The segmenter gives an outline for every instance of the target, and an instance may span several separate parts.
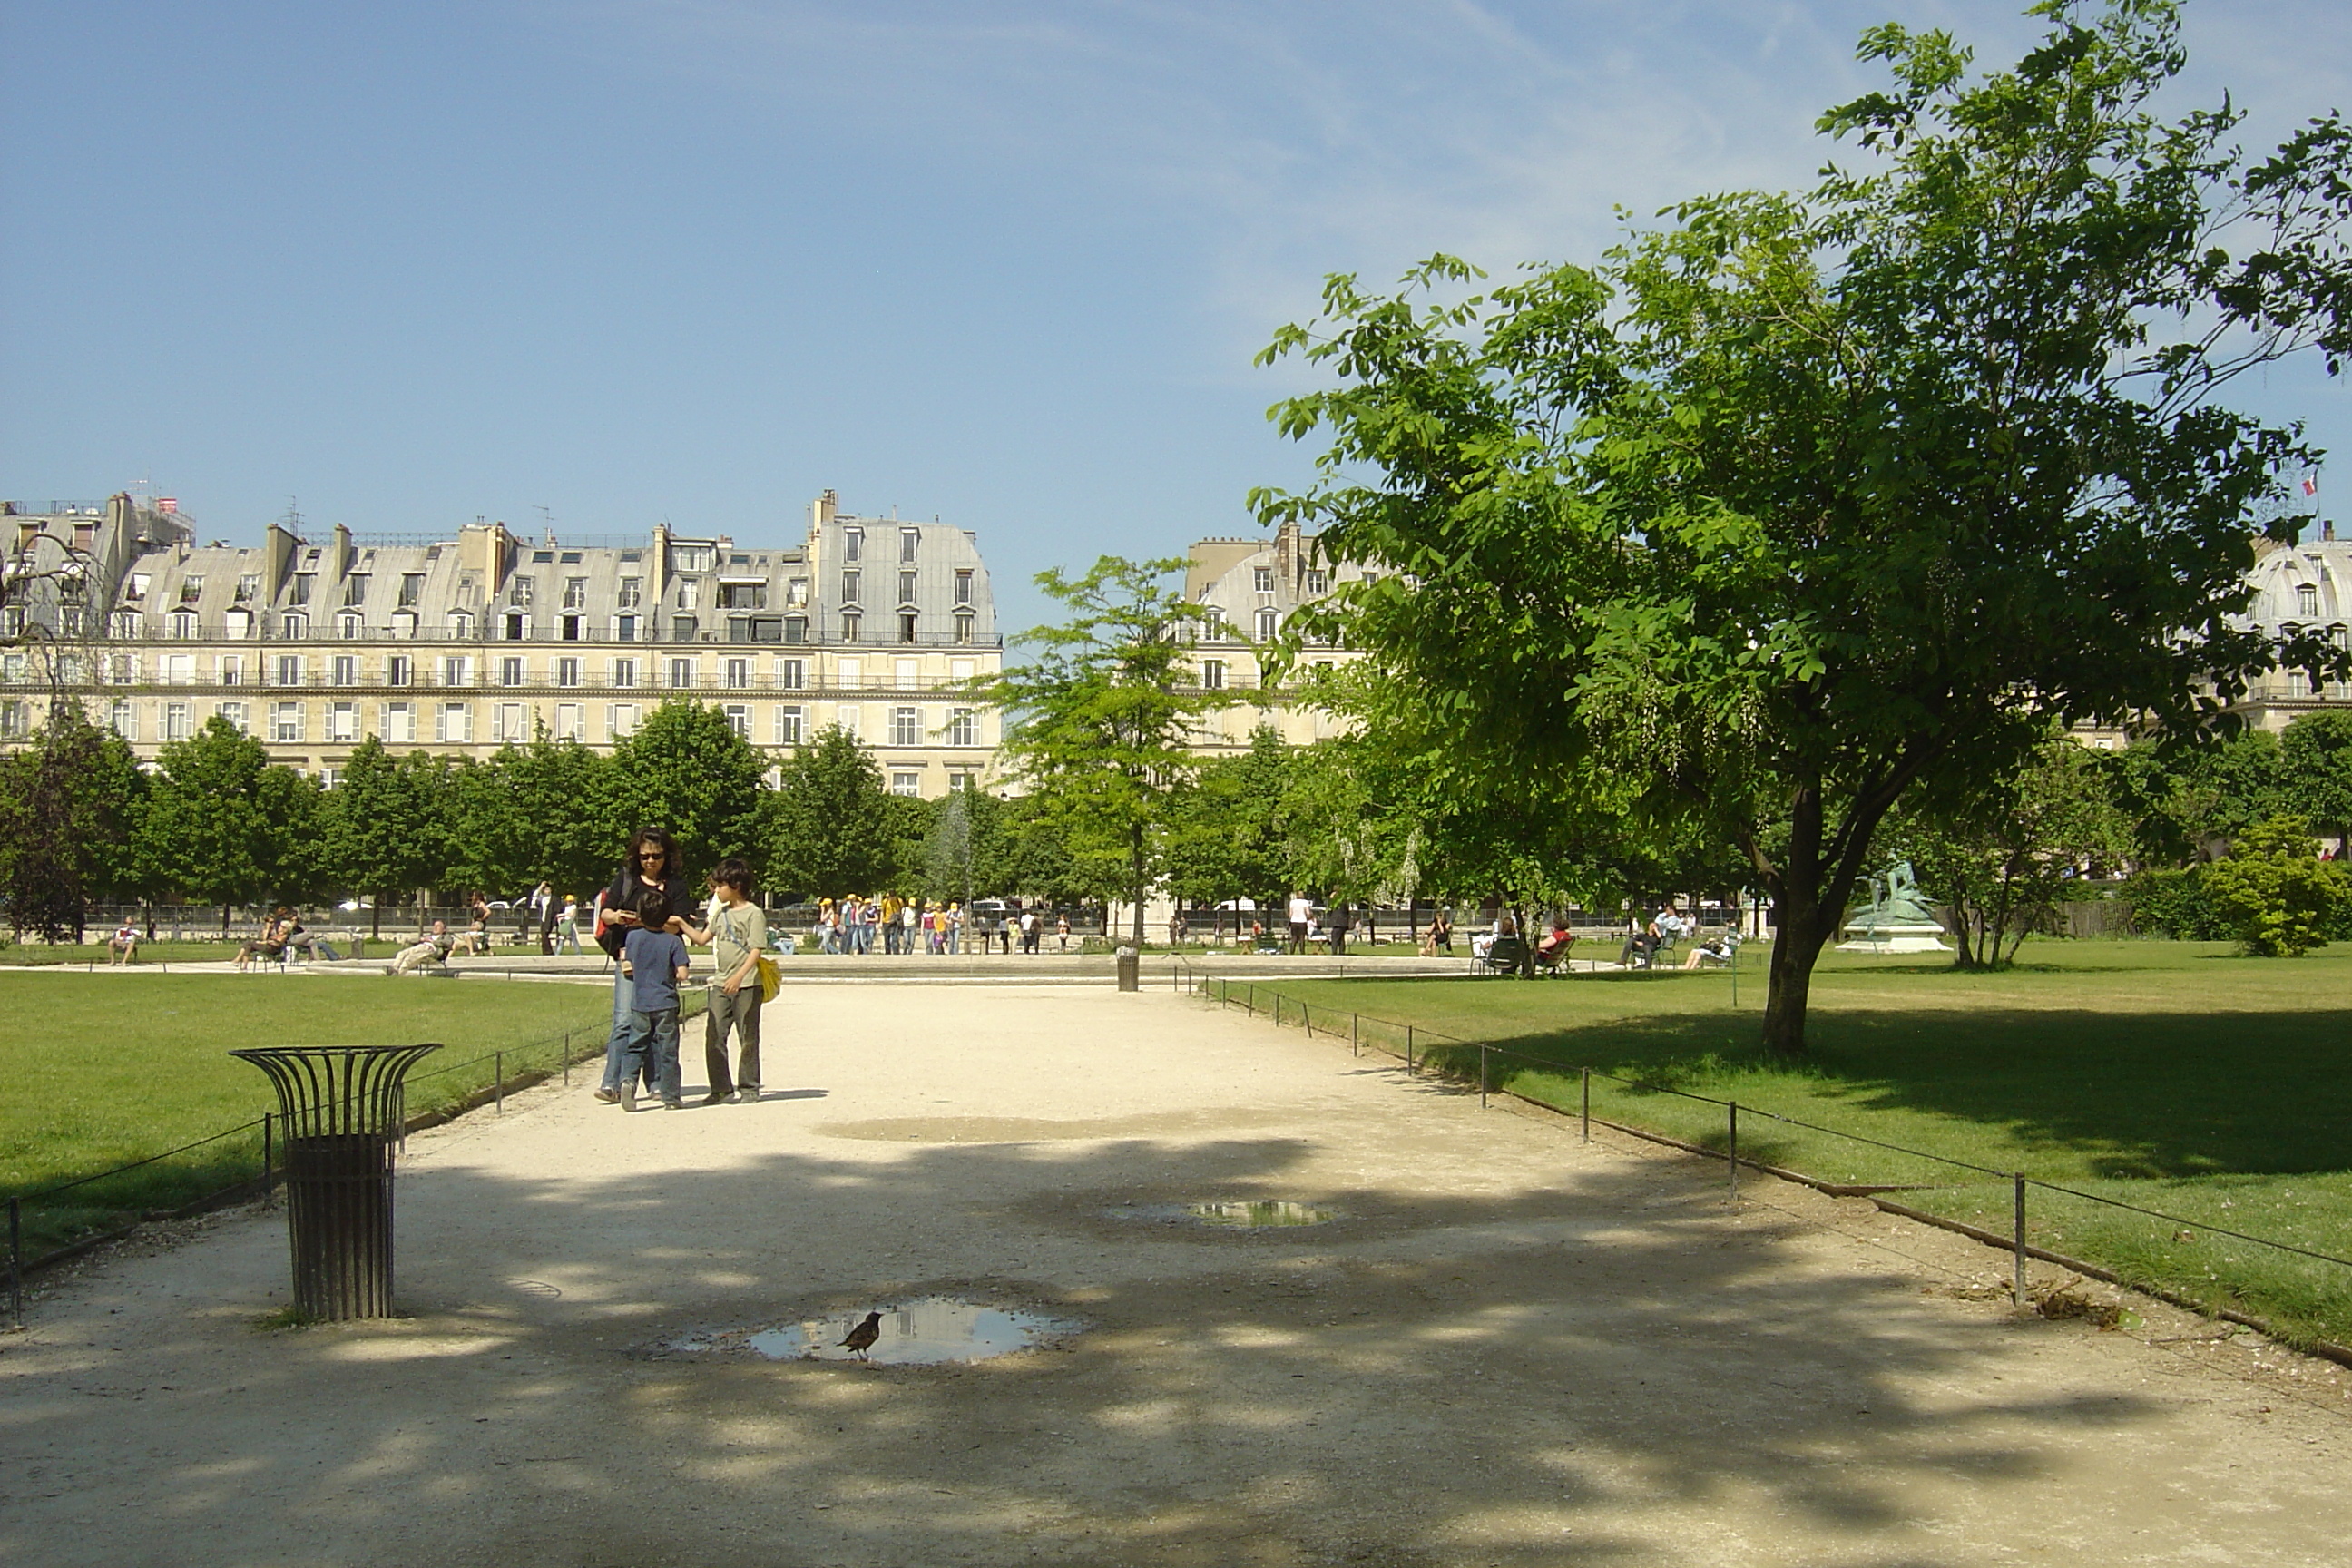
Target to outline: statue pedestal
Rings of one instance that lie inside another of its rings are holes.
[[[1836,945],[1836,952],[1874,954],[1947,953],[1952,951],[1943,940],[1944,929],[1937,923],[1874,923],[1858,921],[1844,927],[1848,939]]]

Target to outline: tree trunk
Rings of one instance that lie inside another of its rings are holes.
[[[1797,1057],[1804,1055],[1806,1019],[1811,973],[1827,933],[1821,927],[1819,900],[1808,890],[1801,894],[1793,889],[1782,897],[1778,935],[1770,952],[1768,993],[1762,1034],[1767,1049],[1777,1055]]]
[[[371,900],[371,940],[381,938],[381,922],[384,894],[379,889]]]
[[[231,907],[229,903],[225,900],[222,910],[221,938],[226,941],[229,934]]]
[[[1146,890],[1145,875],[1144,835],[1140,826],[1132,831],[1130,849],[1130,871],[1133,898],[1133,942],[1139,952],[1143,948],[1146,929],[1144,901]]]

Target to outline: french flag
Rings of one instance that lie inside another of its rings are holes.
[[[2301,488],[2304,494],[2307,497],[2315,497],[2318,488],[2315,477],[2307,475],[2301,481]]]

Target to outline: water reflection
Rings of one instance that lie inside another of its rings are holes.
[[[974,1362],[1016,1352],[1078,1331],[1078,1324],[1045,1314],[948,1297],[929,1297],[900,1303],[880,1304],[879,1333],[865,1358],[881,1364],[940,1364]],[[793,1322],[693,1334],[669,1342],[665,1349],[689,1353],[750,1352],[770,1360],[842,1361],[858,1359],[839,1342],[866,1316],[867,1308]]]
[[[1247,1229],[1303,1226],[1321,1224],[1343,1217],[1337,1209],[1290,1200],[1214,1200],[1167,1205],[1123,1205],[1109,1211],[1112,1217],[1201,1224],[1221,1228]]]

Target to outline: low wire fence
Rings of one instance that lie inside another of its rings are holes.
[[[26,1279],[132,1233],[141,1224],[188,1217],[240,1202],[270,1199],[280,1175],[278,1112],[273,1112],[121,1165],[6,1197],[8,1290],[12,1326],[21,1326]],[[436,1125],[486,1106],[501,1114],[506,1095],[555,1078],[569,1085],[574,1066],[603,1058],[610,1031],[592,1025],[486,1050],[410,1075],[404,1086],[404,1133]],[[681,1024],[703,1011],[698,993],[681,994]]]
[[[2352,1353],[2352,1260],[2326,1246],[2263,1236],[2213,1219],[2216,1211],[2267,1202],[2289,1223],[2307,1209],[2291,1197],[2256,1197],[2249,1185],[2192,1191],[2186,1181],[2168,1187],[2209,1211],[2199,1215],[2154,1208],[2093,1187],[2126,1185],[2144,1193],[2158,1178],[2131,1178],[2082,1184],[2055,1182],[1903,1145],[1715,1096],[1313,1002],[1258,982],[1200,973],[1180,963],[1172,983],[1179,991],[1349,1045],[1351,1053],[1388,1055],[1413,1076],[1429,1075],[1478,1094],[1482,1107],[1500,1095],[1576,1119],[1586,1142],[1596,1125],[1725,1163],[1727,1194],[1736,1199],[1743,1170],[1799,1183],[1833,1196],[1866,1198],[1883,1211],[1961,1233],[2011,1255],[2010,1295],[2022,1307],[2032,1301],[2027,1265],[2034,1258],[2253,1329],[2349,1366]],[[2335,1227],[2322,1213],[2305,1240],[2324,1244]]]

